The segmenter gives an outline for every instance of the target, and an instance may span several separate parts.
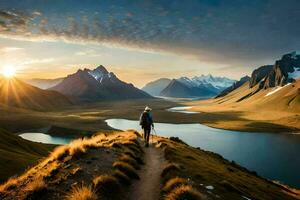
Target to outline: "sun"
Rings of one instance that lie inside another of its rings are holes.
[[[15,76],[16,74],[16,70],[14,66],[12,65],[6,65],[2,67],[2,74],[7,78],[11,78]]]

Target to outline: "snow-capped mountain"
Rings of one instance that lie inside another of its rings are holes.
[[[126,83],[117,78],[117,76],[112,72],[108,72],[104,66],[101,65],[95,69],[91,70],[89,69],[79,70],[75,73],[67,76],[62,82],[55,86],[49,89],[52,90],[58,91],[67,96],[78,102],[93,102],[103,100],[109,100],[114,99],[119,100],[126,99],[151,98],[151,96],[145,92],[135,87],[131,84]]]
[[[259,85],[259,89],[265,89],[273,87],[282,86],[288,83],[293,82],[297,79],[300,78],[300,55],[295,51],[296,52],[289,53],[282,56],[281,59],[277,60],[276,61],[274,65],[270,65],[262,66],[255,70],[253,72],[251,76],[250,82],[250,86],[251,88],[257,85],[258,84]]]
[[[168,97],[178,97],[182,98],[187,97],[211,97],[216,95],[220,92],[229,87],[236,81],[225,77],[215,77],[209,74],[210,75],[206,75],[196,76],[191,78],[187,77],[181,77],[177,79],[169,80],[171,79],[160,79],[151,82],[146,85],[143,89],[145,91],[150,91],[155,90],[156,95]],[[165,84],[161,84],[162,80],[168,80],[162,82]]]
[[[275,61],[274,65],[265,65],[258,68],[253,71],[250,78],[246,77],[242,78],[240,81],[235,83],[234,85],[220,93],[217,98],[229,98],[225,102],[235,101],[236,102],[247,102],[247,104],[255,104],[258,106],[264,103],[264,106],[277,105],[281,104],[285,109],[299,109],[299,95],[300,73],[300,56],[297,52],[293,52],[284,55],[279,59]]]
[[[186,77],[182,77],[178,79],[177,80],[190,87],[204,87],[209,88],[214,91],[219,92],[232,85],[232,84],[236,81],[225,77],[215,77],[209,74],[207,75],[196,76],[191,78]]]

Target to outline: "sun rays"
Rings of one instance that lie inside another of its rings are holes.
[[[4,65],[2,68],[1,73],[4,77],[9,78],[11,78],[15,76],[16,74],[16,70],[14,66],[12,65]]]

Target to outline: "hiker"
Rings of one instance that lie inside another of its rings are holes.
[[[153,119],[150,111],[153,110],[147,106],[146,106],[145,110],[143,112],[140,117],[140,124],[142,128],[143,130],[144,128],[144,134],[145,146],[148,147],[149,145],[149,139],[151,131],[151,127],[154,128]]]

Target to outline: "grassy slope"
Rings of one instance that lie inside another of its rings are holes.
[[[143,153],[137,140],[137,136],[135,132],[128,132],[126,133],[118,133],[106,135],[100,133],[91,138],[79,139],[74,141],[68,145],[60,146],[56,149],[46,158],[35,166],[29,169],[23,174],[18,177],[13,178],[4,184],[0,186],[0,199],[42,199],[65,199],[64,197],[71,199],[80,199],[79,195],[88,195],[85,193],[90,193],[97,197],[91,199],[106,199],[120,199],[111,197],[115,195],[127,195],[124,190],[121,191],[119,187],[122,183],[123,189],[128,189],[128,186],[133,179],[138,179],[139,177],[136,172],[142,162]],[[82,187],[89,191],[82,191]],[[75,190],[79,193],[75,195]]]
[[[51,145],[46,145],[32,142],[25,140],[6,131],[0,129],[0,182],[2,182],[11,176],[18,174],[22,172],[29,166],[35,163],[44,156],[48,155],[50,150],[55,146]]]
[[[213,186],[215,190],[211,191],[214,195],[218,195],[222,199],[239,199],[243,196],[253,199],[271,200],[278,199],[300,199],[300,191],[294,191],[266,180],[233,163],[231,163],[220,156],[216,154],[195,148],[189,146],[181,143],[172,141],[168,139],[159,138],[160,147],[164,149],[165,157],[170,163],[173,163],[178,166],[179,170],[168,170],[171,174],[171,178],[178,176],[189,180],[201,191],[206,191],[205,186]]]
[[[0,198],[6,199],[23,198],[39,199],[42,195],[44,199],[61,199],[67,195],[73,197],[80,194],[83,186],[87,191],[83,194],[88,193],[93,196],[101,197],[107,191],[106,199],[126,199],[126,195],[120,190],[115,187],[122,184],[122,190],[127,192],[129,183],[136,184],[132,179],[138,179],[136,172],[140,168],[139,164],[143,154],[136,133],[129,131],[107,135],[101,134],[88,139],[74,141],[71,145],[62,146],[54,151],[50,156],[28,171],[19,177],[12,179],[4,185],[0,185]],[[168,170],[162,180],[168,175],[178,176],[186,179],[195,188],[201,193],[209,197],[208,199],[242,199],[242,195],[254,199],[299,199],[300,197],[296,190],[292,191],[288,189],[261,178],[238,166],[231,163],[212,153],[190,147],[186,145],[163,138],[157,137],[158,145],[165,153],[165,157],[168,161],[176,164],[179,170],[175,173]],[[203,187],[209,185],[214,186],[214,190],[209,191]],[[121,195],[120,198],[109,198],[112,194]],[[95,179],[100,180],[100,185],[95,185]],[[118,184],[113,183],[116,177]],[[102,189],[99,194],[98,188]]]
[[[258,92],[250,97],[238,102],[238,100],[257,89],[256,87],[249,89],[247,83],[236,90],[221,98],[202,101],[189,102],[188,104],[194,106],[192,110],[201,112],[208,115],[220,115],[220,117],[205,124],[215,127],[228,129],[250,131],[260,131],[277,132],[292,131],[296,132],[300,130],[300,97],[299,93],[300,83],[300,79],[298,81],[285,87],[271,95],[267,96],[266,95],[275,89],[271,88]]]

